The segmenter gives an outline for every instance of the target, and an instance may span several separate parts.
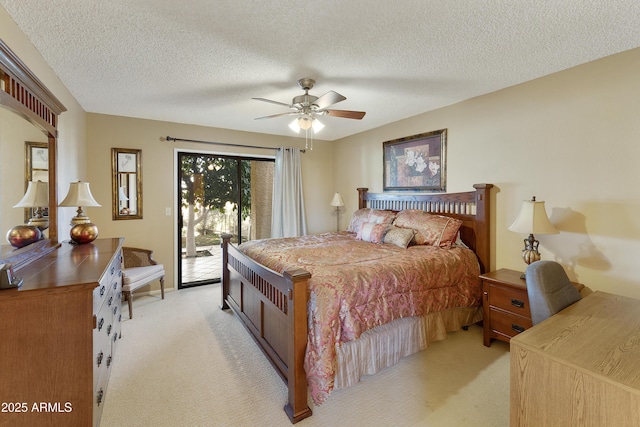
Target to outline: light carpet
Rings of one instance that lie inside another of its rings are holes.
[[[134,318],[129,321],[126,303],[123,307],[122,337],[119,341],[103,410],[101,427],[190,426],[291,426],[283,408],[288,393],[285,385],[231,311],[220,310],[220,284],[166,293],[165,301],[151,294],[134,299]],[[506,427],[509,423],[509,359],[508,344],[495,341],[489,349],[482,345],[482,328],[473,325],[469,330],[450,333],[447,340],[433,343],[426,350],[402,359],[399,364],[362,380],[359,384],[346,389],[334,391],[322,406],[312,406],[313,416],[297,423],[299,427],[324,426],[359,426]]]

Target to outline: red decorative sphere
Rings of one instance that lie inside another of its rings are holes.
[[[98,229],[96,225],[92,223],[85,223],[83,224],[78,224],[71,228],[70,232],[70,236],[73,241],[79,244],[89,243],[95,240],[98,236]]]
[[[20,225],[14,227],[8,231],[7,236],[6,235],[7,240],[13,247],[20,248],[32,243],[36,242],[42,238],[42,232],[38,227],[26,225]]]

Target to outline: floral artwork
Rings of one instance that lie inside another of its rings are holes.
[[[389,141],[383,142],[384,168],[384,190],[442,191],[446,191],[445,179],[446,129],[435,131]]]

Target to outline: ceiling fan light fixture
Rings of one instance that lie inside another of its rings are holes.
[[[315,133],[317,133],[323,129],[326,126],[319,121],[319,120],[314,118],[313,120],[312,127]]]
[[[309,130],[312,126],[313,121],[310,117],[306,116],[301,116],[303,117],[299,117],[297,123],[300,128],[301,129],[305,130]]]
[[[300,120],[296,118],[289,124],[289,128],[294,131],[294,132],[299,133],[301,128],[298,123],[298,120]]]

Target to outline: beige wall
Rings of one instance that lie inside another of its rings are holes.
[[[468,191],[474,183],[486,182],[496,185],[493,197],[495,208],[491,223],[495,237],[492,267],[523,270],[526,266],[520,257],[524,236],[506,230],[518,214],[522,200],[530,199],[533,195],[544,201],[551,220],[560,231],[560,235],[539,235],[542,259],[552,259],[562,263],[571,278],[579,281],[591,288],[640,298],[640,272],[636,258],[640,252],[638,245],[640,238],[640,146],[640,49],[636,49],[516,86],[398,122],[335,142],[334,163],[336,189],[344,194],[348,212],[352,212],[357,206],[355,187],[368,186],[371,191],[382,191],[382,141],[439,129],[448,128],[447,173],[448,191]]]
[[[207,153],[240,154],[274,157],[275,151],[212,145],[208,144],[160,141],[161,137],[171,136],[175,138],[273,147],[284,146],[304,147],[304,140],[284,137],[156,121],[97,114],[87,114],[87,153],[87,167],[93,195],[103,207],[85,209],[91,220],[98,225],[100,237],[126,237],[126,245],[152,249],[157,261],[165,265],[168,280],[165,285],[170,288],[176,284],[176,218],[175,214],[176,198],[175,154],[177,149]],[[330,230],[333,225],[329,203],[333,194],[331,161],[333,144],[315,140],[314,150],[301,155],[305,196],[309,233],[316,233]],[[111,169],[111,147],[142,149],[143,207],[143,220],[112,220]],[[171,209],[171,215],[166,215],[166,208]]]

